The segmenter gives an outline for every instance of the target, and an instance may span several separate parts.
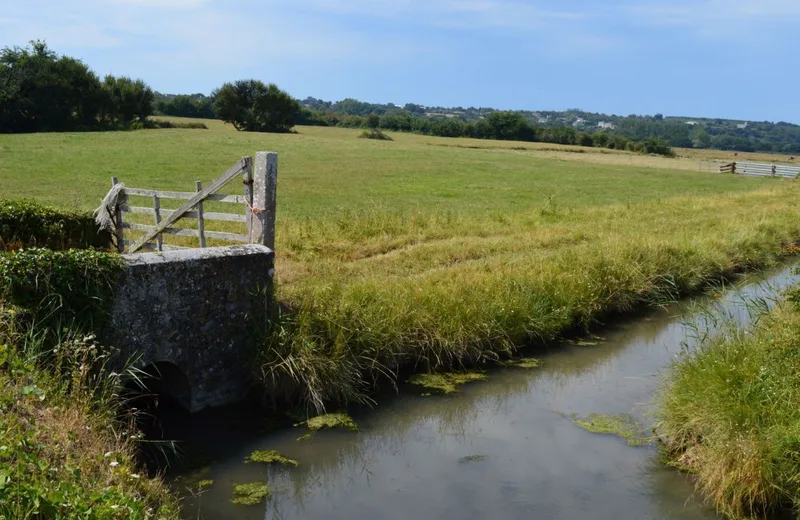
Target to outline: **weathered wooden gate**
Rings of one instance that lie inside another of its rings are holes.
[[[134,188],[120,185],[118,177],[112,178],[112,191],[117,191],[114,207],[106,208],[113,217],[117,249],[121,252],[134,253],[144,250],[188,249],[185,239],[182,245],[165,244],[164,235],[197,238],[197,247],[206,248],[208,239],[224,243],[253,243],[265,245],[274,251],[278,154],[271,152],[256,152],[254,165],[251,157],[244,157],[203,189],[201,181],[196,182],[194,192],[181,192]],[[227,229],[223,231],[206,230],[206,221],[218,221],[243,224],[246,234],[234,233]],[[206,211],[205,203],[219,203],[239,205],[244,211],[235,213]],[[243,195],[221,194],[220,190],[239,176],[243,181]],[[152,207],[134,206],[129,203],[130,197],[146,197],[152,199]],[[150,225],[125,218],[129,214],[152,215],[154,224]],[[163,199],[186,201],[176,209],[167,209],[160,207]],[[196,228],[181,228],[174,226],[180,219],[196,219]],[[129,237],[131,231],[140,233],[135,237]]]

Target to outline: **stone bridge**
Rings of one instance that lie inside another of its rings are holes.
[[[268,299],[271,294],[274,269],[273,250],[261,245],[238,246],[180,250],[130,255],[125,255],[126,268],[119,282],[113,307],[111,325],[101,338],[103,342],[116,348],[115,364],[121,366],[127,362],[159,376],[147,386],[169,395],[192,413],[205,408],[234,403],[242,398],[247,389],[252,349],[255,345],[257,327],[265,325],[268,318]]]

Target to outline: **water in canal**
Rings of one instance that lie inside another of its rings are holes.
[[[798,279],[786,268],[747,278],[718,298],[697,298],[602,330],[598,344],[562,345],[543,355],[544,366],[533,370],[505,369],[488,371],[489,380],[464,386],[458,395],[425,397],[420,389],[405,389],[398,395],[381,399],[378,407],[353,414],[361,430],[357,433],[330,431],[317,433],[311,442],[296,440],[306,432],[301,428],[287,428],[260,434],[261,414],[232,409],[191,417],[174,417],[178,431],[166,419],[163,427],[186,439],[186,451],[205,456],[210,462],[190,475],[172,475],[180,488],[192,477],[215,481],[204,494],[186,500],[186,517],[210,520],[247,519],[529,519],[716,519],[715,514],[692,498],[692,488],[685,475],[660,464],[654,446],[632,447],[618,437],[590,433],[573,424],[570,415],[631,413],[648,425],[652,401],[664,370],[694,337],[685,320],[701,306],[711,305],[748,320],[742,299],[777,294],[781,288]],[[242,506],[231,504],[233,484],[267,480],[274,495],[261,506]],[[300,467],[287,469],[243,462],[254,450],[276,450],[300,462]]]

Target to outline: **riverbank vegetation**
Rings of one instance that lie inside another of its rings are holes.
[[[109,350],[98,344],[91,331],[104,320],[103,302],[108,300],[112,280],[120,266],[119,256],[89,249],[100,245],[96,230],[88,232],[91,215],[78,212],[64,212],[30,203],[0,202],[0,230],[9,251],[0,252],[0,518],[27,519],[43,518],[54,519],[170,519],[178,517],[178,503],[162,482],[141,472],[136,454],[140,441],[133,416],[121,414],[123,384],[134,372],[107,369]],[[85,248],[62,251],[29,247],[42,244]]]
[[[659,434],[664,442],[664,455],[670,463],[691,473],[700,493],[722,513],[735,518],[759,518],[778,514],[785,510],[800,511],[800,456],[800,412],[797,405],[800,397],[800,288],[789,290],[787,301],[769,314],[750,332],[732,324],[677,361],[669,373],[660,400]]]
[[[792,202],[798,188],[784,184],[781,189],[702,197],[681,197],[621,205],[564,209],[547,205],[498,218],[479,218],[463,213],[432,213],[408,216],[377,210],[351,214],[342,220],[284,223],[284,260],[277,293],[290,310],[284,311],[261,359],[266,391],[274,400],[282,396],[289,402],[305,401],[319,410],[327,402],[358,400],[376,383],[395,380],[402,372],[450,371],[514,354],[520,346],[547,343],[569,330],[586,330],[610,314],[628,312],[700,290],[708,283],[748,269],[767,266],[794,250],[783,248],[800,238],[800,212]]]

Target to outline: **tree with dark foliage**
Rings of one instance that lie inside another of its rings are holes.
[[[258,80],[240,80],[233,83],[226,83],[212,94],[214,110],[218,117],[227,123],[233,124],[236,129],[242,131],[269,132],[290,132],[295,124],[296,119],[300,111],[300,105],[296,100],[273,84],[268,85]]]

